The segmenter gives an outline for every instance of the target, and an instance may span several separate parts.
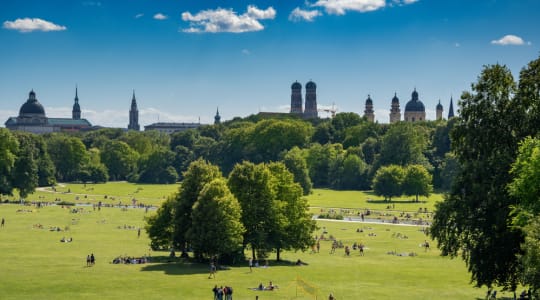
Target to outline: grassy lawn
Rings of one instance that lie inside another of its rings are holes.
[[[336,253],[330,254],[331,242],[323,239],[319,253],[301,252],[283,252],[281,263],[275,262],[275,253],[269,258],[269,268],[254,268],[251,274],[246,262],[231,266],[229,270],[219,270],[215,279],[208,279],[208,265],[176,259],[168,263],[167,253],[150,251],[148,239],[143,229],[141,237],[137,238],[137,228],[144,226],[144,216],[155,212],[132,208],[125,210],[110,207],[95,211],[91,206],[81,207],[82,211],[75,213],[70,209],[57,206],[47,206],[40,208],[3,203],[0,207],[0,217],[6,218],[6,226],[0,229],[0,299],[211,299],[213,285],[231,285],[234,289],[234,299],[276,299],[326,299],[331,291],[339,299],[483,299],[486,290],[473,288],[469,283],[469,275],[463,262],[442,257],[432,241],[429,252],[420,246],[427,238],[419,226],[406,226],[323,220],[318,220],[318,235],[333,236],[349,247],[355,242],[366,244],[365,257],[354,251],[346,257],[343,249],[337,249]],[[312,196],[319,207],[363,207],[352,203],[362,197],[372,196],[357,192],[337,192],[318,190]],[[136,185],[117,183],[94,187],[92,195],[108,195],[128,198],[121,191],[134,193]],[[150,255],[151,263],[134,265],[117,265],[110,262],[119,255],[132,256]],[[145,186],[138,192],[158,203],[167,189],[176,190],[173,186]],[[273,292],[249,290],[261,283],[266,285],[271,280],[280,287]],[[86,256],[93,252],[97,261],[94,267],[86,267]],[[71,193],[79,193],[85,186],[70,185]],[[73,237],[72,243],[60,243],[62,237]],[[293,266],[298,259],[308,264],[303,266]],[[50,227],[59,227],[63,231],[50,231]]]

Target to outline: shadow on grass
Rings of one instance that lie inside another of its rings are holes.
[[[383,199],[377,200],[370,199],[366,201],[369,203],[378,204],[386,204],[384,205],[393,204],[411,204],[426,203],[428,202],[424,200],[420,200],[417,202],[414,200],[393,200],[387,201]]]
[[[205,274],[209,274],[209,265],[206,263],[199,263],[191,259],[177,258],[171,258],[167,256],[157,256],[151,258],[151,262],[145,265],[141,270],[147,272],[162,272],[168,275],[184,275]],[[310,264],[303,261],[298,266],[296,261],[292,262],[287,260],[275,261],[269,261],[269,268],[278,266],[297,267],[306,266]],[[249,272],[249,266],[242,264],[235,264],[231,266],[225,265],[220,265],[218,268],[218,272],[227,271],[230,267],[241,268]],[[263,269],[268,267],[263,265],[258,267],[252,267],[255,269]]]
[[[150,262],[141,269],[143,271],[162,272],[168,275],[184,275],[205,274],[209,274],[209,268],[207,264],[193,262],[188,259],[175,258],[171,258],[166,256],[155,256],[157,257],[152,257]]]

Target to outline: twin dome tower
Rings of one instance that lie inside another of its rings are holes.
[[[303,109],[302,90],[302,85],[296,80],[291,87],[291,102],[290,113],[300,115],[306,118],[317,118],[318,114],[316,90],[316,84],[312,81],[306,82],[305,109]],[[408,122],[425,121],[426,119],[426,113],[424,104],[420,101],[418,93],[415,88],[411,95],[411,99],[406,104],[404,114],[404,121]],[[390,118],[390,124],[401,120],[401,113],[399,101],[396,93],[391,101]],[[364,115],[368,121],[373,122],[375,117],[373,106],[373,101],[369,95],[368,96],[365,105]],[[438,120],[442,119],[443,108],[439,99],[439,102],[436,108],[436,119]],[[451,98],[448,119],[454,116],[453,109],[453,102]]]
[[[305,105],[305,109],[303,109],[302,90],[302,85],[297,81],[292,84],[291,89],[292,90],[291,97],[291,106],[290,113],[293,114],[303,115],[304,118],[317,118],[318,116],[317,102],[316,91],[316,85],[313,81],[309,81],[306,85]]]

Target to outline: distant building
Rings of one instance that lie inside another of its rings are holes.
[[[221,117],[219,113],[219,109],[217,108],[215,117],[214,118],[214,124],[216,124],[216,125],[221,123]]]
[[[412,94],[411,98],[412,99],[408,101],[405,107],[404,118],[404,120],[408,122],[425,121],[426,112],[425,111],[425,107],[421,100],[420,102],[418,95],[418,93],[415,88]]]
[[[200,127],[203,124],[199,123],[181,123],[161,122],[157,122],[159,123],[155,123],[145,126],[144,125],[144,130],[147,131],[154,130],[165,133],[170,134],[175,133],[173,132],[183,131]]]
[[[291,104],[290,113],[295,114],[303,114],[302,85],[296,81],[292,84],[291,89]]]
[[[318,116],[317,102],[316,89],[316,85],[313,81],[309,81],[306,85],[306,91],[305,104],[304,117],[307,118],[317,118]]]
[[[303,117],[304,118],[318,118],[318,112],[316,90],[316,85],[313,81],[309,81],[306,85],[305,105],[303,110],[302,103],[302,86],[299,82],[295,81],[291,86],[291,99],[290,114],[295,114]]]
[[[6,128],[13,130],[17,130],[41,134],[55,132],[74,132],[89,129],[92,127],[91,123],[85,119],[81,119],[81,112],[79,102],[77,88],[76,90],[75,101],[72,113],[72,118],[47,118],[43,107],[36,97],[36,93],[32,90],[29,94],[29,97],[25,103],[21,106],[18,117],[10,117],[5,123]]]
[[[442,104],[440,102],[440,98],[439,101],[436,107],[436,120],[442,120],[443,108]]]
[[[370,96],[369,94],[368,97],[365,102],[365,104],[364,117],[370,122],[374,122],[374,118],[373,101]]]
[[[448,120],[449,120],[453,117],[454,117],[453,101],[452,96],[451,98],[449,107]]]
[[[397,122],[401,120],[401,114],[400,109],[399,98],[397,97],[397,93],[395,93],[395,94],[391,101],[390,119],[390,123],[392,123]]]
[[[128,130],[134,130],[138,131],[140,130],[140,126],[138,121],[139,117],[139,113],[138,111],[137,104],[135,96],[135,92],[133,90],[133,94],[131,103],[131,107],[129,113],[129,119]]]

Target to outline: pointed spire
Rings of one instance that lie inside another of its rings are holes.
[[[450,119],[450,118],[454,117],[453,103],[453,99],[451,95],[451,98],[449,108],[448,119]]]
[[[79,101],[78,94],[78,87],[76,84],[76,89],[75,100],[74,98],[75,102],[77,102]]]

